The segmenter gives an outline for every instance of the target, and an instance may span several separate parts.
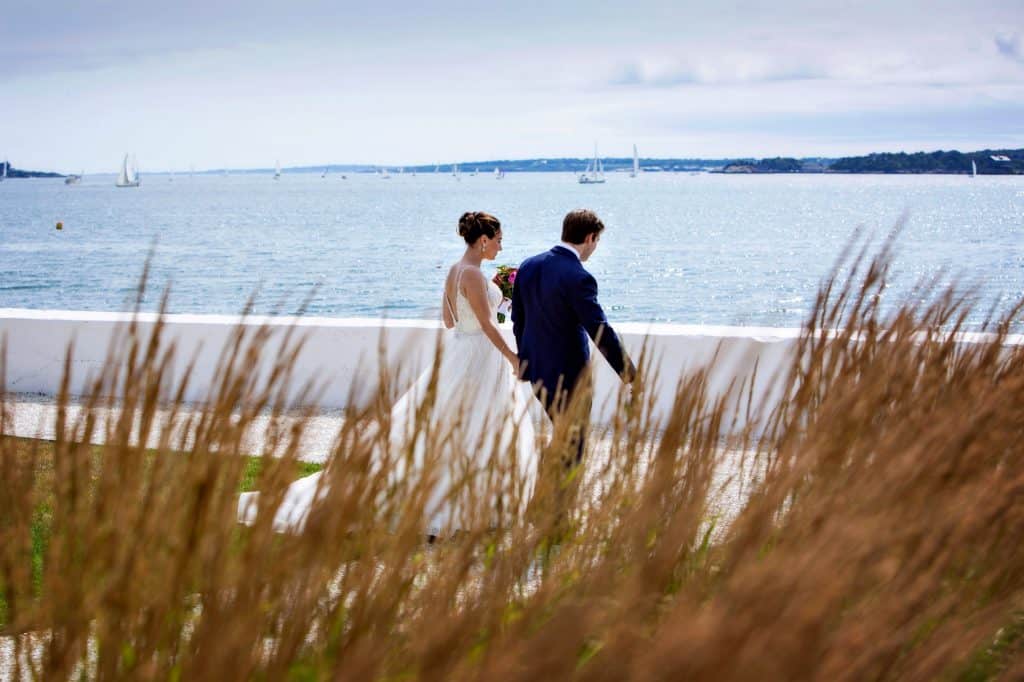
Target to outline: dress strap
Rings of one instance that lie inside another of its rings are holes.
[[[445,295],[445,299],[452,317],[457,324],[459,320],[455,310],[446,290]],[[460,267],[460,268],[457,274],[455,285],[455,295],[457,300],[460,290],[461,278],[465,267]]]

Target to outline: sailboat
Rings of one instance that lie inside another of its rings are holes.
[[[504,178],[505,174],[500,168],[501,167],[495,167],[494,172],[494,177],[499,180]]]
[[[275,180],[280,180],[282,172],[280,162],[276,160],[275,168],[275,172],[273,178]]]
[[[386,168],[384,168],[379,171],[380,178],[386,180],[391,178],[390,174]]]
[[[977,175],[977,167],[976,163],[973,159],[971,162],[972,168],[971,177],[976,177]]]
[[[115,185],[117,187],[138,187],[140,182],[136,160],[134,155],[125,154],[123,161],[121,170]]]
[[[588,163],[586,171],[579,176],[578,181],[581,184],[601,184],[605,183],[602,161],[598,158],[597,145],[595,142],[594,157],[592,161]]]
[[[9,162],[5,160],[2,165],[2,171],[0,171],[0,181],[4,181],[7,177]]]
[[[325,167],[321,176],[321,178],[326,178],[328,174],[329,168],[330,167]]]
[[[453,166],[453,170],[452,174],[454,178],[458,181],[461,181],[460,172],[460,170],[458,164],[454,164]]]
[[[630,177],[636,178],[639,173],[639,162],[636,145],[634,143],[633,148],[633,162],[632,169],[630,173]]]

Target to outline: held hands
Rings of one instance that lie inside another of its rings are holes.
[[[516,378],[520,378],[520,362],[518,356],[514,353],[510,352],[505,354],[505,358],[509,361],[512,367],[513,373]]]

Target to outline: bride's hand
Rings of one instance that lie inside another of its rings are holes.
[[[505,354],[506,359],[510,362],[514,374],[518,379],[519,373],[519,359],[517,355],[513,353]]]

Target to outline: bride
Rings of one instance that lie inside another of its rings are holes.
[[[495,324],[497,309],[503,300],[500,288],[483,274],[480,266],[484,260],[494,260],[502,248],[501,221],[485,212],[466,212],[459,219],[458,232],[467,245],[463,257],[449,268],[442,297],[442,322],[449,333],[445,333],[434,395],[434,422],[446,435],[440,465],[424,525],[428,535],[439,535],[458,528],[459,507],[448,499],[454,480],[463,480],[468,467],[479,472],[495,466],[513,466],[524,485],[523,502],[529,499],[537,473],[538,456],[533,425],[527,407],[532,404],[527,385],[518,381],[514,373],[519,360]],[[301,530],[315,499],[327,493],[319,481],[322,472],[292,482],[275,516],[274,527],[279,530]],[[411,438],[414,415],[426,396],[431,380],[431,370],[425,371],[391,409],[389,441],[399,448]],[[239,521],[250,524],[256,520],[259,492],[242,493],[238,506]],[[423,442],[416,442],[416,462],[423,463]],[[510,454],[510,463],[494,460]]]

